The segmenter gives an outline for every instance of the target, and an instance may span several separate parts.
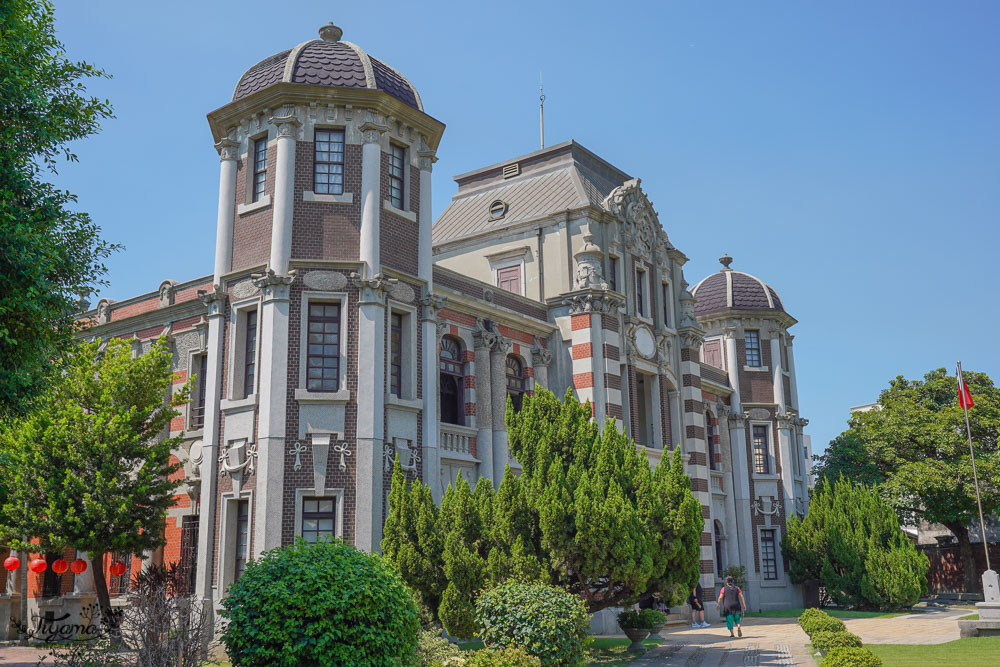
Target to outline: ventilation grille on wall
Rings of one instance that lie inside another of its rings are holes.
[[[502,170],[502,177],[505,179],[513,177],[519,175],[520,172],[519,167],[519,163],[516,163],[504,166]]]

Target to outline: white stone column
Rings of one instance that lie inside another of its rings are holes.
[[[490,354],[494,333],[482,330],[473,332],[476,393],[476,425],[477,429],[476,452],[480,462],[479,476],[494,480],[493,436],[492,423],[493,410],[492,405],[492,392]]]
[[[787,411],[784,393],[783,374],[781,366],[781,345],[780,336],[777,331],[774,331],[770,340],[773,389],[773,397],[779,413]]]
[[[650,402],[649,411],[653,421],[652,446],[657,449],[664,449],[663,437],[662,435],[663,431],[662,408],[660,389],[660,377],[659,374],[647,377],[647,381],[650,385]]]
[[[426,144],[422,136],[420,142],[421,146],[418,152],[419,180],[419,206],[418,213],[419,235],[418,268],[418,276],[427,286],[429,293],[433,287],[432,230],[433,221],[432,216],[432,166],[436,159],[434,152]]]
[[[260,374],[258,386],[259,402],[257,442],[256,482],[254,504],[254,536],[252,553],[255,558],[264,552],[281,546],[281,530],[284,496],[283,492],[286,432],[288,371],[288,338],[290,285],[294,279],[293,275],[276,275],[272,269],[265,274],[254,277],[254,284],[261,289],[259,366]]]
[[[362,124],[361,129],[363,136],[362,163],[360,244],[359,258],[363,265],[363,278],[372,278],[381,272],[379,249],[380,229],[381,193],[381,134],[389,129],[375,110],[368,110],[366,122]]]
[[[496,334],[490,354],[490,366],[492,417],[493,482],[494,488],[498,489],[508,462],[508,434],[506,428],[505,419],[507,399],[506,374],[506,359],[512,348],[511,342]]]
[[[731,398],[734,412],[728,418],[733,474],[733,494],[736,516],[734,526],[737,532],[736,538],[739,556],[737,562],[746,566],[748,579],[757,579],[758,575],[754,567],[753,532],[754,528],[751,519],[751,503],[749,485],[749,473],[747,461],[747,447],[745,427],[745,415],[735,411],[739,400],[738,394],[734,393]]]
[[[216,286],[221,284],[221,277],[231,270],[235,205],[238,151],[239,143],[226,137],[215,145],[220,155],[220,181],[217,220],[217,227],[214,275],[213,282]]]
[[[95,594],[95,588],[92,563],[86,551],[78,551],[76,557],[86,562],[87,568],[84,572],[74,575],[73,594],[77,596]]]
[[[354,283],[359,290],[359,324],[357,345],[358,355],[357,420],[357,471],[355,479],[357,497],[355,546],[370,552],[379,552],[382,531],[385,374],[385,303],[386,293],[393,282],[379,276],[368,279],[355,276]]]
[[[217,470],[221,417],[220,411],[222,364],[224,349],[223,331],[226,294],[217,286],[214,291],[199,297],[207,307],[206,376],[206,402],[204,419],[200,473],[199,525],[196,572],[196,595],[206,603],[205,608],[212,609],[213,590],[212,573],[216,555],[215,522],[218,502],[217,493]]]
[[[445,302],[444,298],[428,293],[421,301],[422,359],[423,364],[422,379],[422,396],[423,480],[431,489],[435,502],[439,503],[443,495],[440,476],[439,420],[439,338],[437,326],[437,312]]]
[[[795,490],[794,485],[794,464],[792,460],[794,446],[792,440],[794,436],[792,431],[794,419],[793,415],[779,413],[777,422],[778,428],[778,445],[782,462],[781,471],[781,479],[786,504],[786,515],[790,514],[794,509]]]
[[[531,352],[531,356],[536,394],[539,387],[551,390],[548,381],[548,366],[551,362],[552,358],[552,354],[547,348],[534,348]]]
[[[294,193],[294,177],[295,151],[298,128],[301,124],[291,108],[284,108],[281,116],[274,116],[269,121],[277,127],[277,146],[275,164],[275,192],[272,217],[272,229],[269,267],[279,277],[287,274],[291,252]]]
[[[796,377],[792,342],[795,337],[786,333],[787,339],[786,344],[788,364],[788,368],[790,379],[791,401],[792,405],[796,411],[800,411],[797,390],[797,384]]]

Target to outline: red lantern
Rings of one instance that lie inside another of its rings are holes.
[[[66,572],[69,566],[66,560],[59,558],[52,563],[51,568],[53,572],[60,575]]]
[[[76,559],[70,564],[70,568],[73,573],[78,575],[83,573],[87,568],[87,562],[82,559]]]
[[[30,562],[28,566],[30,570],[36,573],[40,573],[47,569],[47,562],[43,559],[35,559]]]
[[[4,562],[4,566],[8,571],[12,571],[17,570],[20,566],[20,562],[19,558],[13,556],[9,556]]]
[[[115,562],[110,565],[109,571],[112,576],[120,576],[125,573],[126,568],[125,564],[121,562]]]

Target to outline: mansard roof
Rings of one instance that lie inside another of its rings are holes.
[[[600,209],[605,198],[617,187],[630,180],[630,176],[574,141],[570,140],[541,150],[456,176],[459,189],[452,201],[433,226],[432,237],[435,245],[484,234],[563,211],[591,206]],[[491,215],[491,205],[499,200],[506,205],[502,216]],[[516,164],[516,174],[504,177],[505,170],[509,173]]]

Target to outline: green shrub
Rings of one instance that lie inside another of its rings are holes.
[[[414,656],[414,667],[442,667],[452,661],[456,664],[461,664],[463,654],[461,650],[442,636],[440,630],[422,630],[419,634]]]
[[[845,647],[837,647],[830,650],[821,663],[821,667],[882,667],[883,663],[877,655],[868,649],[863,648]]]
[[[642,625],[639,627],[653,629],[651,628],[665,624],[667,619],[666,615],[657,610],[649,608],[650,609],[644,609],[639,612],[639,620]]]
[[[815,618],[833,618],[826,612],[817,608],[806,608],[798,618],[797,621],[800,627],[804,627],[804,623],[809,620]]]
[[[822,631],[818,631],[811,636],[811,643],[816,650],[827,651],[836,647],[851,647],[858,648],[862,647],[862,642],[859,636],[849,632],[844,631],[840,632]]]
[[[542,663],[540,659],[516,648],[497,649],[491,648],[484,648],[473,653],[471,657],[465,661],[464,667],[541,667]]]
[[[839,619],[828,616],[824,617],[817,617],[806,620],[802,627],[803,631],[811,637],[818,632],[826,631],[831,632],[842,632],[846,631],[846,625]]]
[[[619,626],[623,629],[638,629],[645,628],[640,612],[636,610],[624,610],[617,615],[617,619]]]
[[[248,667],[344,664],[371,666],[394,665],[412,655],[417,642],[418,612],[411,593],[395,569],[381,557],[361,552],[339,541],[327,541],[311,544],[300,539],[293,545],[268,552],[259,560],[248,563],[246,570],[229,589],[221,615],[229,620],[221,637],[234,667]]]
[[[589,617],[583,600],[559,588],[538,584],[505,584],[482,594],[476,602],[476,620],[482,629],[481,637],[487,646],[497,648],[520,648],[537,657],[546,665],[575,665],[583,659],[589,636]]]

